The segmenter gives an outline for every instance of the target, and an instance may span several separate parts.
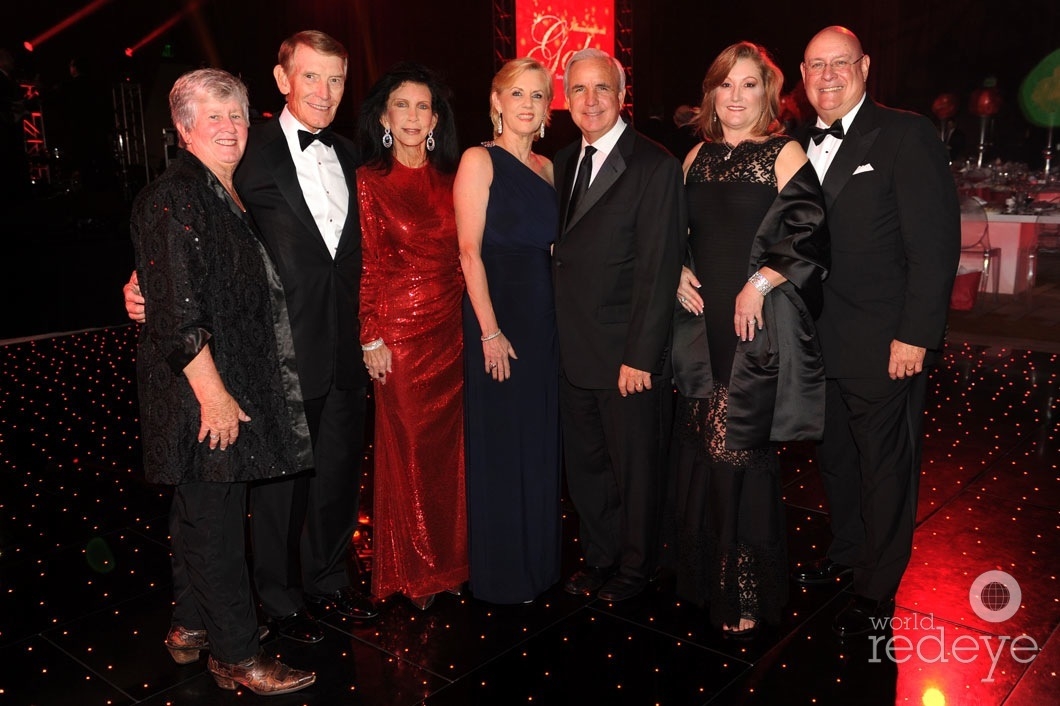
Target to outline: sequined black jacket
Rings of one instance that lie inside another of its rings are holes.
[[[175,484],[199,481],[235,482],[274,477],[296,472],[312,465],[310,440],[303,412],[284,294],[276,269],[247,220],[214,175],[194,156],[184,151],[168,170],[140,193],[133,206],[130,226],[140,287],[150,306],[150,316],[140,333],[137,368],[145,473],[149,482]],[[252,420],[241,424],[237,443],[222,452],[197,441],[201,409],[182,370],[207,344],[224,385]]]

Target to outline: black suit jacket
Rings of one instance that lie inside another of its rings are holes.
[[[948,168],[946,152],[931,123],[922,116],[879,106],[867,98],[855,117],[826,174],[822,185],[831,240],[831,270],[823,285],[824,309],[817,323],[828,378],[866,378],[887,376],[891,339],[927,348],[929,363],[942,345],[950,293],[959,260],[960,234],[959,210],[955,184]]]
[[[668,369],[673,304],[680,270],[684,219],[683,183],[680,165],[667,151],[627,126],[569,221],[564,223],[554,248],[553,269],[562,370],[570,384],[587,389],[616,389],[621,364],[660,375]],[[557,188],[561,198],[561,213],[565,215],[580,152],[580,141],[561,150],[556,156]]]
[[[336,134],[335,148],[344,172],[349,191],[348,213],[335,258],[331,256],[303,196],[292,157],[278,118],[251,129],[244,157],[235,175],[235,185],[277,263],[287,300],[298,370],[304,399],[323,397],[333,384],[342,390],[367,385],[359,341],[358,309],[362,256],[355,173],[358,160],[353,142]]]

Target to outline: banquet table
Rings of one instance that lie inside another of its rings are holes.
[[[1035,285],[1035,262],[1038,243],[1038,230],[1040,225],[1056,227],[1060,224],[1060,214],[1043,215],[1029,214],[1009,214],[987,211],[990,246],[1000,249],[998,291],[1002,294],[1020,294]],[[964,250],[961,255],[961,264],[972,269],[982,269],[982,254]]]

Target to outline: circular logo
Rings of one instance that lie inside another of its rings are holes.
[[[989,622],[998,623],[1008,620],[1017,612],[1021,604],[1022,594],[1018,582],[1008,573],[993,569],[978,576],[972,584],[969,593],[970,606],[979,617]]]

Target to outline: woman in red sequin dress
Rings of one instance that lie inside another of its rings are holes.
[[[452,190],[457,155],[456,138],[446,89],[430,71],[416,64],[401,64],[382,77],[362,104],[359,131],[364,165],[356,173],[364,258],[360,297],[361,336],[364,360],[374,384],[375,411],[373,593],[381,599],[399,591],[423,611],[440,591],[459,587],[468,577],[463,425],[462,308],[463,280],[460,272]]]

